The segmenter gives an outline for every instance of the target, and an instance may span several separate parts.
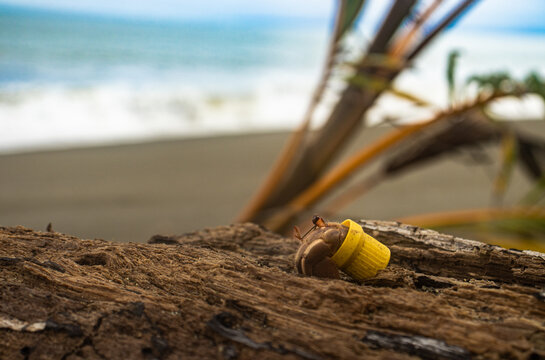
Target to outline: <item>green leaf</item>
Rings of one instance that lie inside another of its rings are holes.
[[[537,204],[545,198],[545,175],[537,181],[532,189],[522,198],[521,203],[522,205],[531,206]]]
[[[429,102],[422,98],[416,96],[410,93],[400,90],[393,88],[389,88],[388,92],[397,97],[411,102],[416,106],[425,107],[432,106]]]
[[[336,29],[335,40],[337,43],[352,26],[357,18],[362,8],[365,1],[363,0],[340,0],[340,3],[338,9]]]
[[[504,137],[502,142],[501,151],[501,166],[495,179],[493,192],[496,198],[500,198],[504,195],[512,175],[514,169],[514,165],[517,158],[517,142],[515,136],[511,133],[507,133]]]
[[[527,216],[529,217],[519,217],[508,219],[504,219],[499,221],[495,221],[491,222],[491,226],[495,228],[495,230],[501,233],[510,233],[517,236],[525,238],[535,238],[537,239],[541,237],[545,234],[545,219],[542,217]]]
[[[403,60],[398,57],[385,54],[368,54],[358,62],[344,62],[345,65],[353,67],[357,69],[364,68],[378,68],[390,70],[394,71],[403,69],[407,64]]]
[[[455,72],[458,58],[460,54],[458,50],[453,50],[448,54],[447,69],[447,78],[449,94],[449,100],[452,105],[454,100],[455,84]]]
[[[545,100],[545,80],[541,78],[539,74],[536,72],[531,72],[524,80],[524,84],[526,85],[527,89],[529,92],[534,93],[540,96],[544,102]]]
[[[470,77],[467,81],[468,84],[472,83],[476,83],[480,90],[490,90],[494,92],[509,92],[516,88],[516,81],[506,72],[498,72],[489,74],[481,75],[474,75]]]
[[[375,76],[370,76],[362,74],[356,74],[348,78],[347,81],[348,83],[359,87],[365,89],[378,93],[386,89],[391,85],[388,81],[383,78]]]

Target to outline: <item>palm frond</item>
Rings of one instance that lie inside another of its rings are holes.
[[[423,26],[426,22],[433,14],[439,7],[443,0],[434,0],[434,2],[429,5],[423,13],[416,17],[414,21],[412,21],[408,30],[402,35],[397,38],[392,46],[390,51],[390,55],[396,57],[400,57],[413,42],[417,36],[418,33],[421,32]]]
[[[474,102],[469,103],[454,109],[449,109],[424,122],[407,126],[393,131],[369,145],[363,148],[331,170],[325,175],[309,186],[273,216],[268,219],[264,224],[270,228],[279,229],[286,225],[296,213],[305,210],[318,201],[333,188],[340,185],[361,168],[377,158],[381,154],[388,150],[410,136],[446,118],[464,113],[483,106],[496,98],[496,96],[491,96],[486,99],[478,99]]]
[[[415,4],[417,0],[397,0],[399,1],[394,1],[386,17],[385,17],[379,30],[375,36],[374,40],[369,47],[367,51],[370,54],[376,54],[385,53],[390,42],[393,36],[400,26],[403,21],[408,15]]]
[[[289,138],[265,180],[256,194],[238,216],[238,221],[246,221],[252,218],[274,193],[278,185],[285,177],[288,169],[293,163],[295,157],[304,142],[307,135],[315,108],[319,104],[332,73],[335,62],[335,58],[339,51],[340,43],[343,37],[352,26],[360,13],[364,4],[365,0],[340,0],[338,4],[335,20],[334,32],[331,37],[330,45],[320,80],[316,87],[301,124],[293,133],[291,137]]]
[[[433,106],[429,101],[408,92],[400,90],[401,89],[391,88],[387,88],[387,93],[391,94],[401,99],[406,100],[412,103],[417,106],[422,107],[433,107]]]
[[[447,70],[446,74],[448,87],[449,97],[449,101],[451,105],[454,103],[455,91],[455,75],[457,60],[460,55],[459,50],[454,50],[449,53],[447,63]]]
[[[545,176],[544,176],[535,183],[535,184],[523,197],[519,203],[523,206],[536,206],[545,199]]]
[[[429,43],[447,27],[452,25],[462,14],[470,8],[470,6],[474,5],[478,0],[465,0],[456,7],[445,16],[410,52],[406,56],[406,60],[411,60],[415,58]]]
[[[545,102],[545,79],[544,79],[536,72],[531,72],[524,80],[524,84],[525,84],[529,92],[536,94],[542,98]]]
[[[427,228],[446,230],[462,229],[466,231],[470,230],[474,234],[481,234],[481,239],[490,243],[496,243],[500,245],[518,248],[532,248],[538,251],[544,251],[543,239],[545,241],[545,208],[533,207],[513,207],[511,208],[488,208],[480,209],[458,210],[436,213],[415,215],[396,219],[401,222]]]
[[[501,149],[500,162],[501,164],[494,180],[493,191],[494,196],[497,202],[500,202],[501,198],[504,196],[513,173],[515,163],[517,159],[517,143],[515,134],[511,132],[506,132],[503,137]]]

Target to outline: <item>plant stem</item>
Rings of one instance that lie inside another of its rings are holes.
[[[459,107],[441,112],[431,119],[423,122],[411,125],[392,131],[370,145],[365,147],[330,171],[321,178],[309,186],[282,209],[265,222],[265,225],[272,229],[277,230],[282,229],[293,217],[297,213],[311,206],[321,199],[324,195],[354,174],[355,171],[374,160],[381,154],[408,137],[437,122],[449,117],[457,115],[485,105],[501,96],[505,94],[496,93],[483,98],[479,98],[473,102]]]

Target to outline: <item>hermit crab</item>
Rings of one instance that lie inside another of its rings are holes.
[[[356,280],[361,280],[375,276],[377,271],[386,267],[390,258],[390,250],[384,245],[363,231],[359,224],[349,219],[341,223],[329,222],[318,216],[314,216],[312,220],[314,226],[303,237],[297,227],[294,228],[294,236],[302,242],[295,256],[295,265],[297,272],[304,275],[336,279],[340,279],[339,268]]]
[[[338,223],[326,223],[320,216],[314,216],[312,220],[314,226],[305,236],[301,236],[299,229],[295,226],[294,231],[294,236],[302,242],[296,254],[295,262],[297,271],[302,274],[309,276],[313,276],[336,279],[340,278],[337,266],[331,258],[339,248],[343,242],[348,232],[348,228]]]

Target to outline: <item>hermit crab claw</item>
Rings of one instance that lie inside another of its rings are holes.
[[[324,221],[320,216],[315,216],[311,219],[314,226],[305,234],[301,238],[299,229],[294,230],[294,236],[300,240],[301,244],[296,254],[295,262],[297,272],[308,276],[312,276],[337,279],[340,278],[338,265],[331,259],[342,243],[347,234],[348,228],[338,223]]]
[[[339,279],[340,278],[338,269],[334,262],[330,258],[332,252],[330,246],[322,239],[314,241],[305,249],[301,255],[301,263],[300,261],[301,272],[310,276]]]

